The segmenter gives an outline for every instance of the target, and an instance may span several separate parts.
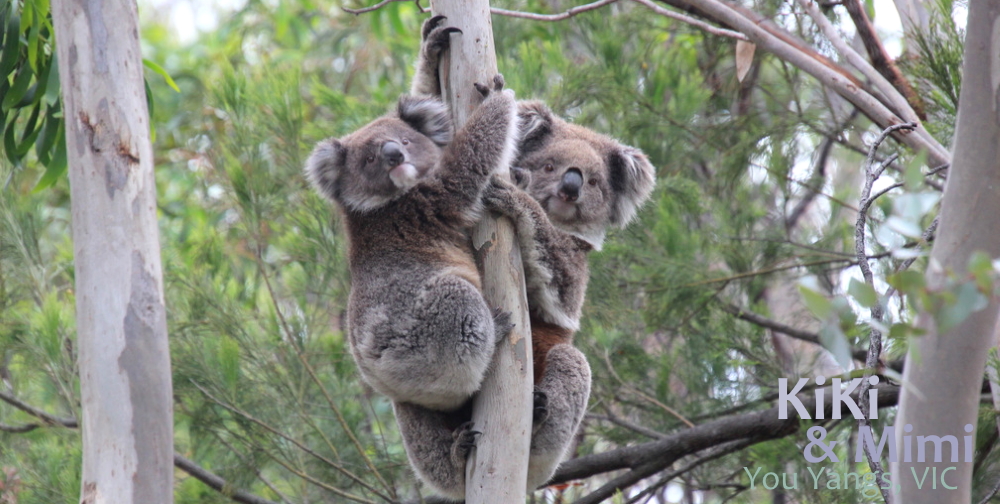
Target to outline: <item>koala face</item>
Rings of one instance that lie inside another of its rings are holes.
[[[599,249],[608,226],[624,227],[634,218],[637,208],[649,197],[654,185],[655,169],[642,152],[585,128],[568,123],[556,116],[541,102],[519,102],[519,117],[521,133],[520,156],[514,165],[530,174],[526,179],[526,191],[542,205],[554,225],[587,241]]]
[[[349,210],[364,212],[378,208],[407,192],[439,165],[444,145],[450,142],[453,134],[447,108],[437,99],[404,97],[400,99],[396,114],[377,119],[359,130],[340,139],[329,139],[318,144],[306,164],[307,177],[320,193]]]

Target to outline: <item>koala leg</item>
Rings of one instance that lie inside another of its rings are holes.
[[[536,385],[534,418],[537,422],[532,436],[529,459],[527,491],[531,492],[548,481],[567,454],[584,415],[589,397],[591,381],[591,372],[585,357],[578,349],[568,344],[558,344],[547,353],[545,372],[540,382]]]
[[[470,282],[456,275],[441,274],[427,280],[412,299],[408,300],[406,308],[387,313],[385,323],[357,329],[355,356],[364,377],[375,389],[396,401],[404,401],[440,411],[454,411],[479,389],[495,350],[498,332],[510,331],[509,314],[494,313],[487,305],[478,289]]]
[[[436,493],[446,498],[461,501],[465,493],[465,475],[466,461],[470,452],[475,446],[476,437],[480,433],[472,429],[471,412],[468,406],[453,412],[439,412],[408,403],[394,402],[393,407],[409,461],[420,479]]]

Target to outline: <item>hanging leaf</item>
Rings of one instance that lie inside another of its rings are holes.
[[[145,66],[154,72],[162,76],[167,84],[174,90],[179,93],[180,90],[176,83],[168,73],[166,70],[156,63],[150,60],[143,58],[142,61]]]
[[[735,57],[738,82],[742,82],[748,73],[752,65],[756,47],[756,45],[748,41],[738,40],[736,43],[736,53]]]

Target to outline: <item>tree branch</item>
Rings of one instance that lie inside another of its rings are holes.
[[[490,13],[503,16],[527,19],[538,21],[558,21],[567,19],[584,12],[597,9],[606,5],[618,2],[620,0],[599,0],[594,2],[574,7],[560,13],[552,14],[542,14],[516,11],[494,7],[490,8]]]
[[[420,4],[420,0],[382,0],[376,4],[368,7],[357,9],[351,9],[346,7],[342,7],[342,10],[348,13],[359,15],[363,13],[371,12],[379,9],[390,3],[401,2],[414,2],[421,13],[427,12]]]
[[[222,478],[206,470],[192,461],[175,452],[174,457],[174,466],[184,471],[193,477],[204,483],[211,488],[228,497],[235,502],[246,504],[277,504],[277,503],[249,493],[239,490],[235,490]]]
[[[766,410],[730,416],[681,430],[662,439],[569,460],[562,464],[549,484],[556,484],[622,469],[633,469],[632,476],[643,475],[639,479],[649,476],[669,466],[682,457],[731,442],[744,441],[750,445],[787,436],[798,431],[802,422],[795,413],[791,412],[786,420],[778,418],[779,410],[776,406]],[[894,406],[898,399],[899,387],[882,385],[878,387],[880,408]],[[814,411],[816,406],[815,396],[805,397],[799,395],[806,411]],[[824,412],[832,414],[831,394],[824,394]],[[631,477],[613,480],[623,484]],[[613,490],[625,488],[617,485]]]
[[[632,0],[635,2],[643,5],[649,8],[658,14],[674,19],[693,26],[711,34],[745,41],[749,40],[745,34],[732,30],[711,25],[707,23],[685,15],[660,7],[650,0]]]
[[[70,428],[77,428],[78,424],[77,420],[73,418],[62,418],[51,415],[39,409],[22,402],[12,395],[0,390],[0,400],[6,402],[16,408],[30,415],[43,421],[48,425],[55,425]]]

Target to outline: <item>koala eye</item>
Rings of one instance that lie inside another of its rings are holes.
[[[401,141],[402,145],[409,145],[410,141],[408,138],[403,138]]]
[[[554,166],[550,163],[547,163],[544,167],[543,169],[547,172],[551,172],[554,170]]]
[[[592,186],[594,186],[597,184],[597,180],[596,178],[592,178],[588,180],[588,184]]]
[[[375,157],[374,155],[370,155],[366,158],[366,162],[368,163],[372,163],[375,161]]]

